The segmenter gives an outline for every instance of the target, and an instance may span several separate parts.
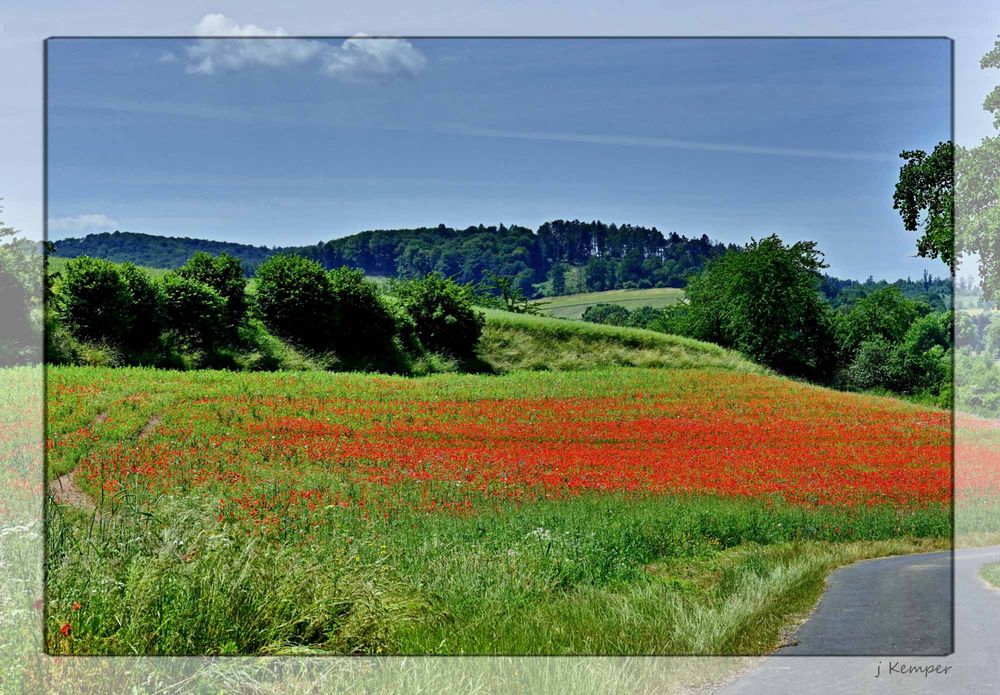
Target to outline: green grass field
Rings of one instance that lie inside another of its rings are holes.
[[[663,308],[677,303],[684,298],[684,290],[677,288],[650,288],[652,289],[614,290],[558,296],[544,299],[537,302],[544,313],[554,317],[573,319],[580,319],[587,307],[602,303],[607,303],[620,305],[630,310],[645,306],[656,308]]]
[[[251,373],[62,367],[49,369],[49,480],[67,473],[98,508],[52,502],[47,521],[47,649],[62,654],[591,654],[763,653],[774,647],[784,627],[816,602],[830,569],[855,559],[947,547],[951,531],[948,507],[937,503],[859,505],[808,502],[845,493],[837,478],[868,446],[890,446],[900,422],[924,433],[938,413],[894,400],[841,394],[764,374],[717,348],[681,340],[659,346],[687,354],[684,369],[609,367],[571,371],[513,371],[503,376],[446,374],[422,378],[312,372]],[[491,314],[492,325],[552,347],[573,340],[612,340],[610,331],[552,319]],[[789,436],[812,443],[828,417],[840,422],[829,433],[846,458],[827,467],[832,487],[807,488],[825,476]],[[811,482],[789,485],[787,494],[809,493],[799,503],[728,487],[733,483],[752,486],[775,474]],[[740,465],[761,461],[755,474],[740,472],[711,452],[749,445]],[[890,474],[892,495],[906,488],[905,469]],[[639,346],[654,339],[639,330],[618,336]],[[702,488],[716,469],[720,494]],[[773,441],[745,427],[775,428]],[[687,491],[662,475],[691,479]],[[863,424],[874,436],[844,433]],[[679,445],[676,457],[656,453]],[[716,437],[749,437],[743,444]]]

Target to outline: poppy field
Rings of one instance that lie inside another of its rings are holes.
[[[47,645],[57,653],[747,653],[770,648],[788,614],[813,602],[830,567],[860,557],[946,546],[951,534],[951,413],[894,400],[832,391],[767,375],[720,369],[617,369],[496,376],[447,375],[416,379],[352,374],[192,372],[51,368],[48,379],[48,479],[75,487],[94,506],[54,502],[49,505]]]

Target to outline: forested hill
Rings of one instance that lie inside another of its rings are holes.
[[[89,256],[157,268],[178,268],[198,250],[214,254],[225,252],[240,259],[249,273],[268,257],[282,251],[311,257],[330,269],[344,265],[361,268],[369,275],[412,277],[436,270],[463,283],[484,281],[492,274],[514,277],[526,296],[537,296],[541,288],[547,295],[628,288],[685,287],[687,275],[701,271],[707,261],[737,246],[711,242],[707,236],[689,238],[673,233],[665,235],[654,228],[589,222],[555,220],[541,225],[536,231],[522,226],[475,226],[460,230],[441,225],[430,228],[367,231],[309,246],[272,248],[227,242],[123,232],[97,234],[54,242],[54,254],[63,257]],[[818,287],[833,305],[850,304],[860,297],[891,284],[899,287],[907,298],[923,300],[936,309],[951,308],[951,279],[925,276],[892,282],[845,280],[822,274]]]
[[[124,232],[97,234],[78,239],[61,240],[54,243],[54,255],[66,257],[89,256],[165,268],[177,268],[196,252],[228,253],[239,258],[251,270],[269,256],[285,250],[314,258],[330,269],[344,265],[361,268],[370,275],[411,277],[436,270],[461,282],[479,282],[493,274],[513,277],[527,295],[535,294],[534,284],[554,279],[558,287],[573,267],[578,271],[580,289],[597,290],[634,287],[683,287],[688,274],[701,270],[707,260],[722,254],[728,247],[703,236],[691,239],[674,233],[666,235],[654,228],[589,222],[555,220],[541,225],[536,231],[522,226],[475,226],[460,230],[440,225],[432,228],[373,230],[304,247],[272,248],[186,238],[166,237]]]
[[[70,238],[53,242],[54,255],[69,258],[84,256],[107,259],[116,262],[129,262],[143,266],[172,269],[178,268],[197,252],[201,251],[216,255],[224,252],[240,259],[245,266],[254,268],[279,250],[266,247],[183,237],[169,237],[129,232],[91,234],[81,238]]]

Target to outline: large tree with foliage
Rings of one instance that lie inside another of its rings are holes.
[[[40,334],[41,302],[41,289],[39,279],[41,275],[42,263],[37,244],[27,239],[17,237],[17,231],[0,221],[0,366],[31,361],[38,358],[38,346]]]
[[[955,254],[953,213],[954,195],[954,145],[950,142],[940,142],[929,155],[924,150],[909,150],[901,152],[900,156],[906,162],[901,168],[894,195],[894,209],[898,210],[908,231],[916,232],[922,225],[923,232],[917,243],[918,255],[930,258],[941,258],[953,271],[956,261]]]
[[[845,359],[850,360],[863,342],[877,336],[891,343],[898,343],[907,332],[911,325],[922,313],[926,313],[918,302],[905,298],[897,287],[891,286],[875,291],[860,299],[848,311],[840,310],[837,315],[836,330],[841,353]]]
[[[782,373],[824,381],[831,375],[835,362],[835,351],[829,314],[818,292],[819,271],[826,266],[814,242],[800,242],[786,246],[776,235],[753,241],[742,251],[732,250],[708,263],[704,271],[689,282],[687,293],[688,305],[683,313],[685,333],[738,350],[754,360]]]
[[[600,303],[586,307],[582,315],[582,320],[594,323],[619,326],[625,326],[630,317],[630,313],[628,309],[619,304],[605,303]]]
[[[978,146],[971,148],[958,148],[956,154],[956,251],[959,256],[974,255],[978,257],[980,281],[983,297],[992,301],[1000,296],[1000,209],[997,204],[1000,194],[1000,136],[985,137]],[[994,126],[1000,130],[1000,85],[985,98],[983,108],[994,114]],[[1000,38],[993,49],[981,59],[981,68],[1000,68]]]

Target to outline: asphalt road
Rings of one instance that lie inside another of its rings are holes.
[[[715,691],[730,694],[757,693],[821,695],[825,693],[1000,693],[1000,590],[991,588],[977,575],[982,565],[1000,560],[1000,546],[956,551],[954,557],[954,652],[947,656],[912,656],[951,650],[949,553],[938,553],[868,561],[837,570],[830,578],[829,588],[813,615],[794,636],[799,642],[757,662],[749,670]],[[861,651],[882,656],[813,657],[806,654],[856,654]]]
[[[780,649],[778,655],[946,655],[952,652],[952,586],[951,551],[894,557],[859,562],[840,569],[830,575],[826,589],[816,610],[794,636],[798,644]]]

